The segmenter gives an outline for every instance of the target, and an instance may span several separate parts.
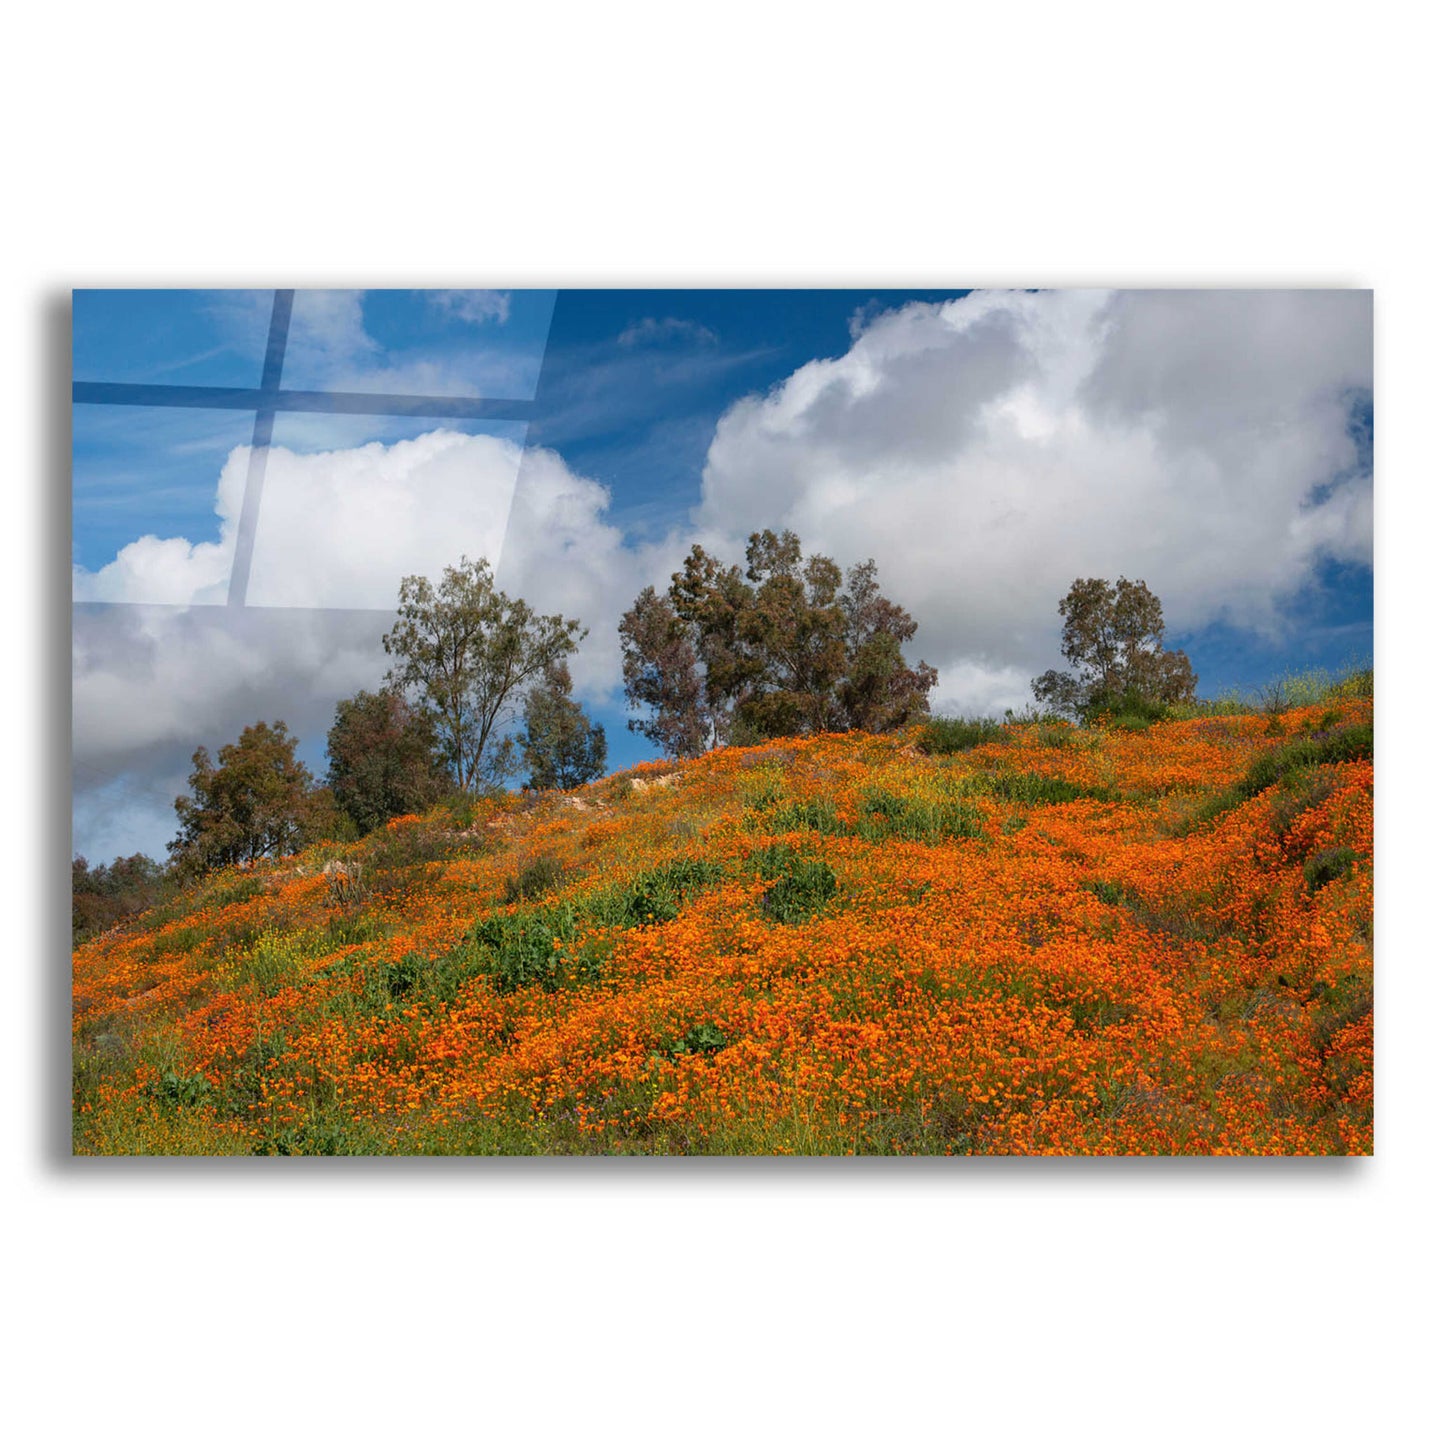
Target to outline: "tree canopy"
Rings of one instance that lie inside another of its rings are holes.
[[[510,765],[510,741],[503,732],[522,689],[571,652],[586,633],[577,620],[537,614],[526,602],[497,591],[488,562],[463,558],[458,566],[446,568],[439,585],[421,576],[406,576],[400,585],[398,619],[383,641],[386,652],[398,660],[386,676],[434,722],[450,772],[459,788],[472,792],[504,776]]]
[[[1058,606],[1064,621],[1061,652],[1075,671],[1051,670],[1032,680],[1036,700],[1081,715],[1106,707],[1116,707],[1131,700],[1160,704],[1192,700],[1197,680],[1185,652],[1163,649],[1164,625],[1161,602],[1143,582],[1120,578],[1113,586],[1102,578],[1077,579]]]
[[[171,895],[178,885],[176,879],[159,863],[140,852],[126,857],[117,857],[112,864],[90,866],[83,855],[74,856],[72,862],[72,944],[105,930],[121,920],[152,908]]]
[[[853,729],[884,731],[928,714],[927,694],[938,675],[926,662],[910,667],[901,651],[918,628],[907,612],[881,594],[872,560],[843,571],[833,559],[817,554],[804,559],[797,534],[767,530],[749,537],[745,568],[728,567],[695,545],[663,597],[649,586],[620,621],[626,699],[652,715],[628,723],[674,756],[692,756],[721,743]]]
[[[395,816],[423,811],[447,794],[450,778],[432,716],[413,708],[398,690],[385,688],[377,692],[363,691],[338,703],[334,724],[327,736],[328,782],[336,805],[363,835]]]
[[[314,836],[330,801],[329,796],[315,789],[310,771],[295,757],[296,740],[280,720],[269,725],[261,721],[243,730],[238,741],[221,747],[214,765],[206,747],[198,748],[192,756],[191,795],[176,798],[174,807],[181,825],[180,834],[167,845],[173,860],[183,871],[201,871],[295,851]]]
[[[542,680],[528,692],[524,712],[524,728],[519,740],[522,763],[528,771],[526,786],[535,789],[571,789],[603,775],[606,763],[606,740],[604,727],[591,724],[581,706],[572,698],[570,670],[563,661],[549,666]]]

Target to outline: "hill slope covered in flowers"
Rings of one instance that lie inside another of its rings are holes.
[[[358,843],[210,876],[180,900],[80,947],[74,956],[74,1148],[80,1153],[1368,1153],[1372,1146],[1372,702],[1342,695],[1313,707],[1084,730],[1056,723],[789,740],[636,769],[568,794],[522,796],[395,822]]]

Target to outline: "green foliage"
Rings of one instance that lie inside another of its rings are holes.
[[[1240,792],[1243,798],[1252,797],[1309,767],[1370,758],[1373,753],[1373,731],[1372,722],[1325,730],[1307,737],[1292,739],[1270,752],[1257,757],[1251,764],[1240,783]]]
[[[1170,704],[1148,696],[1135,688],[1121,693],[1102,692],[1096,695],[1083,707],[1081,717],[1085,725],[1096,726],[1107,716],[1113,726],[1129,730],[1138,730],[1170,717]]]
[[[662,1052],[678,1056],[693,1053],[713,1054],[727,1046],[728,1040],[720,1028],[711,1021],[690,1026],[681,1039],[664,1040],[661,1046]]]
[[[984,716],[970,719],[956,718],[932,718],[924,725],[918,745],[926,754],[951,754],[970,749],[983,744],[1000,741],[1004,736],[1003,725]]]
[[[558,661],[547,668],[542,681],[528,692],[524,715],[524,730],[518,740],[523,765],[529,770],[526,787],[542,790],[575,788],[604,775],[607,749],[604,727],[591,724],[582,708],[571,697],[571,675],[565,663]]]
[[[1107,906],[1120,906],[1125,898],[1124,890],[1117,884],[1103,880],[1086,880],[1080,885],[1083,890],[1091,893]]]
[[[216,766],[203,746],[193,754],[190,797],[177,797],[174,806],[182,827],[178,836],[167,845],[176,866],[184,872],[198,872],[296,851],[315,837],[318,820],[324,821],[326,799],[318,799],[309,770],[295,758],[296,740],[280,720],[270,725],[260,722],[243,730],[238,742],[220,747]]]
[[[211,1083],[202,1074],[181,1074],[169,1069],[149,1088],[153,1098],[182,1107],[191,1107],[203,1101],[211,1092]]]
[[[256,1144],[254,1153],[284,1156],[320,1156],[329,1157],[352,1156],[375,1156],[379,1151],[376,1139],[366,1130],[358,1130],[348,1121],[333,1118],[308,1120],[268,1135]]]
[[[112,864],[90,867],[84,856],[77,855],[72,862],[72,941],[73,947],[123,921],[157,907],[175,896],[180,882],[160,864],[143,854],[138,853],[126,858],[117,857]]]
[[[368,833],[392,817],[423,812],[445,796],[450,781],[432,717],[411,707],[397,690],[385,689],[375,693],[363,691],[337,705],[334,725],[328,734],[329,785],[338,808],[353,822],[358,836]]]
[[[977,810],[961,797],[948,795],[936,796],[925,794],[896,795],[881,789],[867,789],[860,798],[856,836],[874,843],[896,838],[933,844],[946,839],[981,837],[983,830]]]
[[[827,863],[782,844],[773,844],[753,854],[749,865],[768,884],[762,896],[761,904],[763,916],[782,924],[800,924],[816,916],[838,892],[837,876]]]
[[[629,924],[636,926],[669,921],[677,917],[681,909],[692,896],[717,882],[724,875],[721,865],[704,859],[680,859],[640,875],[626,894],[625,912]]]
[[[830,801],[815,799],[791,802],[776,809],[767,820],[771,831],[782,833],[793,831],[812,830],[824,835],[839,835],[848,832],[846,825],[838,818],[835,805]]]
[[[1354,850],[1346,846],[1325,848],[1306,860],[1303,871],[1307,887],[1312,893],[1332,881],[1352,877],[1358,857]]]
[[[1003,800],[1027,805],[1064,803],[1084,798],[1099,798],[1107,796],[1106,790],[1084,787],[1064,779],[1053,778],[1030,772],[1021,773],[1002,772],[980,775],[974,785]]]
[[[1053,669],[1032,680],[1035,699],[1081,718],[1106,710],[1118,713],[1120,705],[1132,696],[1139,700],[1126,708],[1125,716],[1153,721],[1142,709],[1145,702],[1163,704],[1191,701],[1197,680],[1184,652],[1163,650],[1164,623],[1160,601],[1143,582],[1120,578],[1113,586],[1101,578],[1077,579],[1058,606],[1064,621],[1061,652],[1074,670],[1071,674]]]
[[[628,703],[651,711],[652,717],[628,723],[676,756],[692,756],[721,741],[744,746],[768,738],[853,729],[881,732],[927,714],[927,694],[938,675],[927,663],[910,669],[901,650],[917,630],[907,613],[880,593],[872,560],[843,572],[834,560],[817,554],[804,560],[796,534],[766,530],[749,537],[745,570],[726,566],[695,545],[664,597],[646,588],[620,623]]]
[[[560,861],[551,856],[543,856],[529,862],[508,878],[504,888],[503,903],[511,904],[521,900],[532,900],[558,891],[565,876],[565,870]]]
[[[568,954],[577,934],[577,916],[570,904],[558,907],[520,910],[513,914],[493,912],[473,926],[467,940],[476,946],[479,971],[488,975],[498,992],[509,993],[523,987],[539,985],[548,993],[562,987],[568,978]]]
[[[409,952],[400,958],[384,964],[378,975],[381,989],[387,1001],[394,1001],[404,999],[415,990],[420,980],[433,971],[430,966],[432,961],[414,952]]]
[[[453,776],[461,789],[474,792],[511,769],[511,740],[501,738],[501,726],[513,701],[527,685],[572,651],[586,634],[577,621],[536,614],[527,603],[496,590],[488,562],[463,558],[459,566],[446,568],[439,586],[418,575],[402,579],[397,620],[383,641],[386,652],[398,659],[387,679],[414,697],[420,710],[433,720]]]

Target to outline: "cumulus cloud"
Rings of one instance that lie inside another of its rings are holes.
[[[721,417],[706,464],[697,523],[713,543],[737,552],[746,533],[761,526],[793,527],[808,546],[847,560],[873,555],[887,590],[920,620],[919,650],[954,680],[960,706],[1027,700],[1026,678],[1057,662],[1057,602],[1077,575],[1142,577],[1160,594],[1171,629],[1188,631],[1218,619],[1266,632],[1280,628],[1282,604],[1307,584],[1321,559],[1370,562],[1372,476],[1360,463],[1351,429],[1352,407],[1371,384],[1371,298],[1360,292],[1067,292],[981,294],[856,318],[854,342],[841,358],[811,361],[766,395],[745,397]]]
[[[476,556],[499,557],[523,449],[508,439],[441,429],[390,445],[376,442],[354,448],[307,454],[276,446],[268,450],[247,601],[260,606],[382,608],[394,605],[399,577],[412,573],[435,575],[460,554],[459,540]],[[74,568],[74,595],[78,601],[161,602],[186,605],[225,601],[252,449],[239,446],[230,453],[218,480],[216,506],[221,537],[215,542],[145,536],[126,546],[113,561],[93,573]]]
[[[247,604],[241,609],[193,605],[225,600],[249,449],[234,450],[217,480],[218,541],[147,537],[130,544],[100,571],[74,570],[73,707],[77,845],[101,857],[109,837],[143,832],[153,853],[174,830],[170,807],[195,746],[230,742],[251,722],[281,718],[300,736],[323,734],[331,723],[337,699],[380,684],[389,662],[380,644],[394,614],[399,579],[414,572],[435,578],[464,554],[491,560],[499,585],[541,610],[579,617],[592,629],[571,669],[580,697],[594,702],[608,697],[619,676],[615,622],[637,592],[639,559],[607,521],[607,489],[572,472],[557,454],[492,436],[469,436],[443,429],[406,441],[307,455],[275,447],[269,456]],[[159,600],[183,605],[94,606],[98,603],[154,604]]]
[[[176,826],[171,802],[185,787],[191,753],[201,744],[214,749],[237,738],[242,728],[257,721],[283,720],[300,737],[324,733],[333,719],[336,700],[380,682],[388,662],[379,643],[387,622],[386,614],[213,607],[81,606],[74,613],[72,665],[72,736],[76,848],[95,860],[141,849],[159,857]]]

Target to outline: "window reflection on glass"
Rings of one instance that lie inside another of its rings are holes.
[[[266,468],[264,496],[259,510],[247,597],[247,606],[394,608],[400,577],[413,574],[436,577],[462,554],[500,559],[527,430],[523,424],[289,415],[278,418]]]
[[[76,407],[73,422],[73,593],[76,601],[200,604],[226,602],[235,540],[234,511],[241,499],[231,484],[244,470],[253,431],[253,416],[242,412],[122,406]]]
[[[297,290],[290,321],[282,386],[288,389],[422,396],[528,399],[534,396],[555,300],[555,292],[464,290],[398,291]]]

